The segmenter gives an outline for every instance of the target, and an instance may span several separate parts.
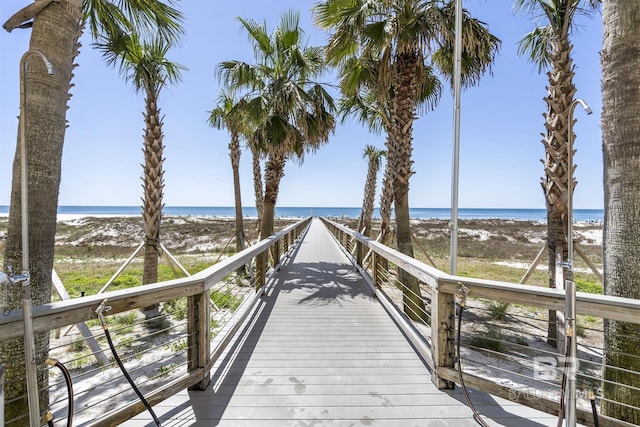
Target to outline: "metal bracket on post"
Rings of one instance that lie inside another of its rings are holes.
[[[112,307],[107,305],[106,304],[108,300],[109,299],[104,299],[99,305],[95,311],[100,322],[104,329],[108,328],[107,327],[107,324],[103,313],[106,312],[110,311]]]
[[[465,307],[467,297],[470,291],[470,289],[466,286],[462,284],[459,284],[456,294],[456,301],[459,306],[464,307]]]

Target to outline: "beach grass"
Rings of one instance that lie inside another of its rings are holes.
[[[58,222],[54,268],[72,297],[94,294],[103,287],[142,241],[142,226],[140,217],[82,217]],[[485,220],[459,220],[457,275],[515,283],[520,282],[526,270],[545,243],[546,224],[534,221],[489,219]],[[170,217],[163,219],[161,242],[191,275],[214,264],[221,259],[233,253],[235,249],[233,219],[205,217]],[[450,232],[447,220],[412,220],[414,240],[414,257],[428,264],[432,261],[439,270],[450,272]],[[601,224],[581,224],[574,227],[582,248],[597,267],[602,268]],[[579,291],[602,294],[602,285],[583,260],[578,257],[575,262],[575,279]],[[110,285],[111,290],[136,286],[141,283],[142,269],[141,253]],[[182,272],[164,260],[159,266],[159,281],[185,276]],[[540,267],[532,273],[526,283],[530,285],[548,286],[548,272]],[[257,241],[258,231],[252,218],[244,222],[249,243]],[[0,217],[0,242],[6,235],[7,217]],[[276,220],[276,230],[296,221],[292,218]],[[357,228],[357,220],[341,218],[339,222],[353,229]],[[547,265],[546,255],[539,265]],[[374,231],[378,224],[374,221]]]

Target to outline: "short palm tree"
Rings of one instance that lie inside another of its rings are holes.
[[[218,65],[219,75],[227,87],[244,92],[250,117],[258,124],[250,142],[256,144],[259,150],[267,154],[263,203],[263,213],[260,236],[265,238],[273,233],[275,208],[280,182],[288,159],[303,160],[305,152],[313,152],[326,142],[335,128],[334,107],[333,99],[322,85],[312,79],[320,77],[326,68],[321,48],[307,46],[303,31],[299,25],[299,13],[292,11],[282,13],[281,20],[271,35],[267,33],[266,24],[260,24],[252,20],[239,19],[253,47],[256,62],[252,64],[239,61],[227,61]]]
[[[568,131],[573,128],[569,122],[569,113],[576,91],[573,81],[574,69],[570,36],[575,26],[575,17],[580,14],[591,16],[599,9],[600,0],[515,0],[515,7],[517,11],[535,16],[540,25],[523,37],[519,45],[519,53],[527,56],[528,60],[537,65],[539,71],[548,70],[548,94],[544,99],[548,109],[545,113],[545,131],[542,142],[545,148],[544,169],[545,174],[541,181],[547,209],[547,239],[549,287],[556,288],[555,267],[559,249],[563,260],[567,260],[566,232],[568,223],[567,201],[569,184],[574,188],[576,184],[568,164]],[[548,330],[548,341],[552,344],[557,343],[556,311],[549,311],[550,320]],[[570,271],[565,271],[564,280],[570,279]]]
[[[339,63],[354,56],[365,56],[380,59],[379,83],[384,89],[380,92],[385,96],[392,93],[392,122],[387,147],[388,170],[392,173],[396,226],[396,238],[399,251],[413,258],[413,249],[410,226],[408,195],[410,178],[413,174],[411,157],[413,136],[412,127],[417,111],[416,87],[420,81],[419,75],[425,66],[432,63],[446,76],[453,75],[453,57],[455,13],[454,2],[407,0],[383,0],[374,2],[363,0],[328,0],[314,6],[315,21],[321,27],[332,31],[327,49],[329,59],[334,63]],[[464,13],[463,18],[462,81],[464,85],[476,84],[485,72],[489,70],[499,46],[499,40],[489,32],[484,24]],[[422,316],[424,306],[417,281],[412,276],[401,271],[398,277],[406,288],[404,295],[405,312],[416,320]]]
[[[185,70],[183,66],[167,60],[167,54],[171,46],[159,37],[147,42],[142,42],[136,34],[116,34],[98,44],[108,64],[118,66],[120,74],[128,81],[132,83],[137,92],[142,91],[145,95],[145,106],[144,119],[145,123],[144,144],[143,187],[144,193],[142,210],[143,226],[145,237],[143,279],[143,284],[156,283],[158,278],[158,260],[161,252],[160,237],[163,202],[164,176],[163,165],[163,123],[158,102],[161,91],[165,86],[179,82],[181,70]]]
[[[209,112],[209,124],[218,129],[226,128],[230,135],[230,141],[228,145],[232,168],[234,187],[235,219],[236,237],[236,252],[241,251],[244,247],[245,238],[243,221],[242,204],[239,169],[241,154],[240,139],[248,130],[248,126],[245,114],[243,108],[243,100],[238,100],[230,93],[226,91],[221,91],[216,107]]]
[[[158,34],[166,40],[176,40],[182,33],[182,14],[173,5],[173,1],[145,0],[59,0],[52,2],[38,1],[32,4],[30,16],[21,15],[21,19],[10,18],[5,25],[6,30],[13,30],[25,21],[38,16],[32,22],[30,48],[43,52],[55,67],[55,74],[49,78],[41,78],[42,68],[33,58],[25,77],[28,89],[25,95],[28,104],[24,115],[27,119],[26,139],[30,145],[28,163],[30,235],[30,272],[34,305],[51,302],[51,277],[53,266],[57,211],[65,130],[68,125],[66,117],[73,73],[79,50],[79,39],[86,24],[94,37],[118,30],[148,34]],[[7,402],[4,415],[9,419],[27,412],[26,400],[17,398],[26,392],[24,346],[21,338],[2,343],[0,358],[5,365],[5,398]],[[14,161],[10,207],[4,265],[16,267],[21,264],[22,246],[20,176],[20,161]],[[49,333],[38,333],[36,337],[36,359],[46,360],[49,345]],[[22,297],[20,288],[6,292],[4,311],[20,307]],[[40,390],[48,389],[46,372],[40,371],[38,381]],[[41,407],[45,407],[49,397],[44,392],[41,396]],[[39,7],[46,2],[46,8]],[[45,117],[41,111],[48,111]]]
[[[371,222],[373,213],[377,183],[378,173],[380,169],[382,158],[386,155],[386,151],[378,148],[373,145],[367,145],[363,151],[363,159],[366,159],[368,164],[367,173],[364,189],[364,194],[361,214],[358,225],[358,231],[365,235],[370,237],[371,231]]]

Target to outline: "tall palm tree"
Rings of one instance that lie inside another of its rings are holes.
[[[388,138],[385,146],[390,146],[388,141],[392,127],[393,86],[385,87],[380,83],[380,60],[365,56],[350,57],[342,63],[339,74],[342,97],[340,101],[340,111],[343,122],[348,117],[354,117],[371,131],[378,134],[384,130]],[[419,112],[431,111],[436,106],[440,98],[442,89],[440,81],[433,71],[432,67],[424,66],[419,74],[416,90],[416,96]],[[390,235],[390,228],[393,199],[393,175],[388,162],[386,162],[380,204],[381,223],[380,242],[387,245]],[[381,93],[384,89],[389,93]]]
[[[379,61],[365,56],[347,58],[341,66],[339,76],[342,95],[339,109],[343,122],[349,117],[354,117],[371,131],[378,134],[384,131],[388,140],[390,136],[392,119],[391,114],[392,104],[391,100],[393,96],[392,88],[387,88],[391,93],[387,95],[380,93],[381,86],[378,80]],[[390,234],[393,197],[392,177],[388,162],[385,162],[380,203],[381,224],[380,229],[380,243],[388,244]],[[433,93],[436,100],[440,92],[439,86]],[[389,146],[387,141],[384,146]]]
[[[375,196],[377,184],[377,177],[380,169],[382,158],[386,155],[386,151],[380,149],[373,145],[367,145],[363,151],[363,159],[366,159],[368,163],[367,174],[364,190],[364,194],[361,214],[359,219],[358,230],[366,236],[370,236],[371,232],[371,222],[375,200]]]
[[[230,141],[228,145],[232,168],[234,187],[235,219],[236,239],[236,252],[241,251],[244,247],[245,240],[242,209],[242,203],[239,171],[241,154],[240,139],[243,134],[247,132],[247,124],[246,115],[243,109],[243,100],[236,100],[232,94],[223,90],[219,96],[216,107],[210,111],[209,120],[209,124],[218,129],[226,128],[230,134]]]
[[[640,103],[637,90],[640,86],[640,56],[629,52],[635,52],[640,44],[640,3],[620,0],[603,0],[604,40],[601,54],[603,101],[601,117],[604,160],[604,204],[605,210],[603,235],[604,251],[604,294],[640,299],[640,240],[640,136],[637,131],[640,126]],[[604,414],[626,421],[634,425],[640,425],[640,394],[636,391],[640,383],[640,325],[616,321],[605,321],[605,363],[602,408]]]
[[[254,194],[255,203],[257,215],[257,225],[259,229],[261,223],[262,223],[264,200],[262,181],[262,172],[261,159],[263,155],[259,150],[256,143],[251,140],[249,142],[249,146],[252,156],[252,171]]]
[[[247,101],[247,110],[258,125],[251,139],[260,150],[267,154],[263,203],[263,214],[260,236],[265,238],[273,233],[275,207],[281,179],[284,175],[286,161],[292,158],[302,162],[305,152],[313,152],[326,142],[335,128],[334,107],[333,99],[322,85],[312,79],[320,77],[326,68],[321,48],[307,46],[303,31],[299,25],[299,13],[292,11],[282,13],[279,23],[271,35],[267,33],[266,23],[260,24],[252,20],[239,19],[253,47],[256,62],[252,64],[239,61],[226,61],[218,65],[219,75],[228,87],[237,90],[244,90]]]
[[[393,88],[392,107],[392,122],[387,146],[388,156],[388,170],[392,173],[396,226],[396,238],[399,251],[413,258],[413,250],[410,226],[408,195],[410,178],[413,174],[411,155],[412,151],[413,125],[417,110],[416,88],[421,70],[432,62],[446,76],[453,75],[453,55],[455,19],[455,2],[407,0],[383,0],[374,2],[363,0],[328,0],[314,6],[316,24],[332,31],[327,49],[329,58],[336,63],[361,53],[380,60],[379,84],[386,88]],[[482,75],[489,69],[501,42],[490,33],[482,22],[472,18],[465,12],[463,18],[462,81],[465,86],[477,83]],[[405,312],[414,319],[419,318],[424,306],[417,281],[411,275],[401,271],[399,279],[406,288],[404,295]],[[383,94],[389,94],[390,90],[384,89]]]
[[[163,202],[164,176],[163,165],[163,123],[158,102],[161,91],[166,86],[180,81],[180,71],[186,69],[182,66],[166,59],[171,45],[160,38],[155,38],[147,42],[141,41],[138,35],[134,34],[113,34],[98,44],[108,64],[119,67],[119,71],[125,80],[132,83],[136,91],[145,93],[145,110],[144,114],[145,128],[143,145],[144,157],[143,185],[144,193],[142,210],[143,226],[145,236],[143,278],[143,284],[156,283],[158,278],[158,260],[161,252],[160,237]]]
[[[572,55],[572,46],[570,37],[575,27],[575,16],[580,15],[592,16],[599,8],[600,0],[515,0],[515,9],[521,13],[533,15],[539,23],[537,27],[522,38],[518,50],[519,54],[526,55],[529,61],[537,65],[539,73],[548,69],[548,94],[544,99],[548,110],[544,113],[545,121],[545,131],[542,142],[545,149],[544,169],[545,175],[541,181],[547,209],[547,228],[548,282],[551,289],[556,287],[555,268],[558,248],[562,247],[562,260],[567,261],[567,246],[566,233],[568,225],[567,205],[568,185],[575,187],[576,183],[573,177],[573,171],[568,169],[568,131],[573,128],[569,122],[569,112],[576,90],[573,80],[574,70]],[[553,345],[557,342],[557,320],[555,311],[549,311],[548,342]],[[566,270],[564,280],[570,279],[570,272]]]
[[[32,18],[32,24],[21,27],[31,27],[30,49],[42,51],[55,67],[55,76],[42,79],[43,67],[38,61],[30,61],[25,78],[28,90],[25,96],[27,101],[24,115],[28,124],[25,137],[29,145],[28,165],[29,199],[29,234],[30,272],[34,305],[40,305],[51,301],[51,282],[63,143],[67,125],[66,116],[75,60],[79,52],[79,39],[86,24],[94,36],[119,29],[132,32],[157,33],[168,40],[177,38],[181,33],[182,14],[173,7],[172,1],[144,0],[137,1],[125,0],[60,0],[52,2],[42,0],[35,3],[30,15],[20,14],[20,20],[10,18],[4,26],[9,32]],[[3,343],[0,356],[6,366],[5,396],[7,403],[5,415],[8,419],[27,411],[26,399],[18,399],[26,390],[23,344],[21,338]],[[10,207],[4,265],[16,267],[21,264],[22,244],[19,146],[17,147],[13,167]],[[49,347],[48,332],[36,336],[36,359],[45,359]],[[16,309],[21,303],[21,289],[7,290],[4,310]],[[38,377],[40,390],[47,390],[47,377],[43,370]],[[43,392],[40,407],[47,405],[48,397]]]

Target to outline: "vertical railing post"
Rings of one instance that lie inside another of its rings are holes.
[[[206,367],[209,361],[210,355],[210,344],[211,338],[209,325],[210,309],[209,291],[208,290],[203,293],[187,297],[188,301],[187,313],[188,317],[187,329],[188,335],[187,339],[188,349],[188,371],[191,372],[198,369],[204,369],[203,376],[199,382],[190,387],[191,390],[204,390],[210,384],[210,374]]]
[[[455,295],[436,290],[434,290],[431,305],[432,354],[434,366],[432,381],[438,389],[452,389],[455,383],[443,379],[438,376],[438,368],[442,367],[455,368],[455,349],[454,345],[455,329]]]
[[[295,233],[295,229],[291,232],[286,234],[283,238],[283,253],[288,253],[290,246],[290,242],[292,238]]]
[[[364,267],[363,265],[364,251],[364,246],[361,242],[360,240],[356,240],[356,261],[358,265]]]
[[[279,264],[281,256],[281,243],[279,239],[278,241],[274,242],[273,247],[272,245],[273,251],[272,249],[273,261],[273,265],[274,267]]]
[[[380,261],[382,257],[375,252],[372,252],[372,276],[373,284],[376,290],[381,289],[380,270],[381,264],[380,266]]]
[[[256,282],[255,284],[256,292],[265,285],[267,265],[268,251],[270,249],[266,249],[266,250],[256,255]]]

